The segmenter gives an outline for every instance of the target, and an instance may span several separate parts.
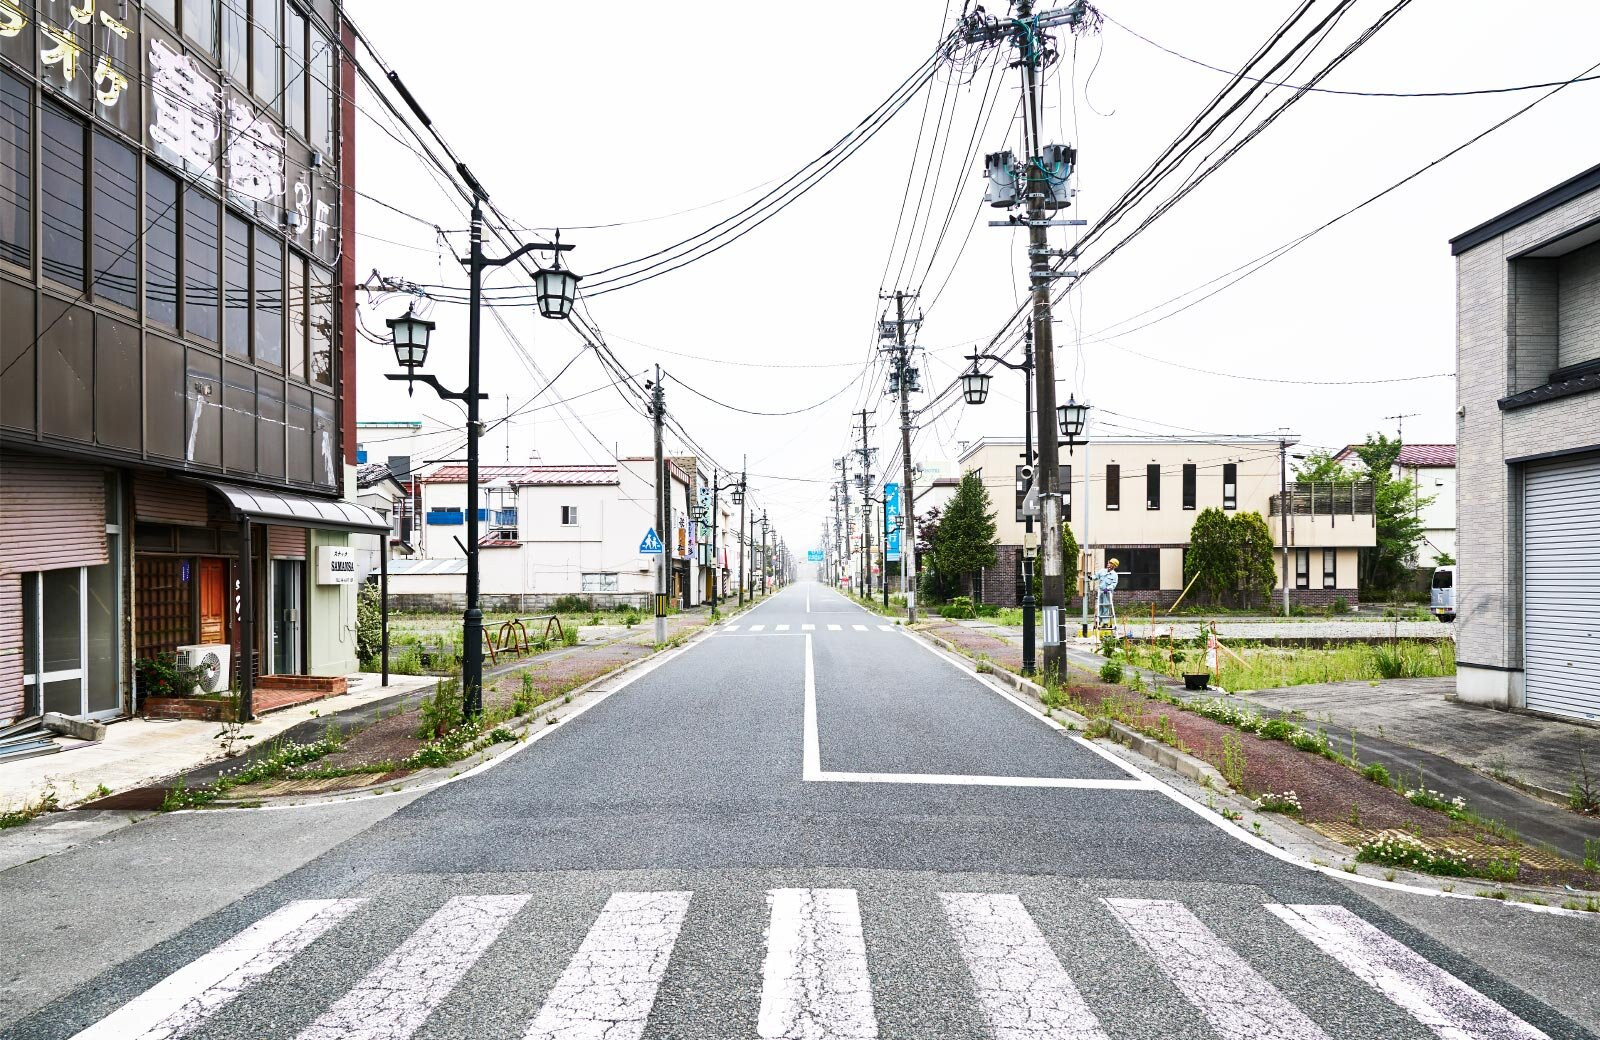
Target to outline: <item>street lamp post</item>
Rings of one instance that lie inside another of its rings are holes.
[[[1086,460],[1084,466],[1084,495],[1081,503],[1083,542],[1080,547],[1079,576],[1082,588],[1081,606],[1082,616],[1082,634],[1087,638],[1088,630],[1088,602],[1090,593],[1089,574],[1083,559],[1089,554],[1090,482],[1087,441],[1083,438],[1086,448]],[[1089,404],[1076,402],[1075,395],[1069,395],[1069,401],[1057,408],[1059,430],[1069,449],[1069,456],[1073,454],[1074,447],[1083,437],[1086,427]]]
[[[1024,360],[1019,365],[997,355],[977,353],[968,356],[973,363],[970,371],[961,377],[965,399],[969,404],[982,405],[987,398],[991,376],[978,368],[979,360],[988,360],[1024,374],[1025,449],[1024,453],[1025,477],[1030,480],[1030,490],[1034,485],[1033,416],[1032,400],[1034,359],[1032,332],[1029,328],[1024,341]],[[1023,549],[1024,567],[1022,673],[1031,676],[1036,670],[1036,602],[1033,577],[1033,554],[1038,550],[1032,539],[1026,536]],[[1034,532],[1033,513],[1025,510],[1025,531],[1030,537]]]
[[[580,276],[560,266],[560,253],[574,247],[559,242],[526,244],[501,259],[484,256],[482,198],[475,192],[471,214],[469,257],[459,260],[468,270],[470,279],[468,365],[467,385],[464,391],[450,391],[434,375],[417,372],[425,359],[433,323],[417,318],[411,310],[403,317],[386,322],[393,332],[396,357],[404,372],[386,374],[386,379],[407,381],[409,396],[418,380],[432,387],[441,399],[464,401],[467,409],[467,542],[466,607],[463,620],[463,654],[462,681],[465,716],[474,717],[482,712],[482,666],[483,646],[482,613],[479,607],[479,527],[477,503],[481,401],[489,396],[480,392],[482,278],[485,269],[502,267],[533,251],[555,252],[556,258],[551,268],[538,270],[534,278],[538,308],[544,317],[560,320],[570,316]]]

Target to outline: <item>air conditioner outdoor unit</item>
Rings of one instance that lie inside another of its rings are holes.
[[[179,646],[177,650],[178,664],[182,667],[198,671],[194,692],[200,694],[216,693],[228,690],[230,686],[230,669],[231,645],[225,644],[203,644]]]

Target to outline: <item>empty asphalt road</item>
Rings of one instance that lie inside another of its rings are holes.
[[[0,873],[0,936],[7,962],[0,1034],[21,1038],[561,1038],[565,1039],[1202,1038],[1526,1040],[1593,1036],[1600,921],[1364,889],[1292,865],[1245,845],[1111,755],[1045,722],[914,638],[824,587],[802,583],[741,615],[497,765],[422,795],[284,810],[187,813],[149,820],[67,852]]]

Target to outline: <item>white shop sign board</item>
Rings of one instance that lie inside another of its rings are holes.
[[[358,577],[354,549],[344,546],[318,546],[316,580],[318,585],[356,585]]]

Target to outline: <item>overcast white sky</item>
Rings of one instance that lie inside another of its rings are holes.
[[[1355,381],[1454,371],[1454,268],[1446,240],[1594,164],[1600,81],[1574,85],[1446,163],[1222,293],[1140,330],[1118,324],[1310,230],[1525,105],[1536,92],[1433,100],[1309,95],[1076,290],[1057,327],[1060,385],[1095,404],[1101,433],[1296,430],[1307,445],[1337,446],[1405,419],[1407,441],[1454,441],[1454,379],[1364,385]],[[568,264],[583,273],[645,255],[731,214],[850,130],[920,63],[960,8],[960,0],[705,4],[348,0],[351,14],[504,210],[530,227],[567,226]],[[639,286],[593,298],[588,309],[626,366],[668,370],[668,407],[720,465],[736,469],[748,454],[754,496],[797,550],[817,543],[833,460],[846,449],[853,411],[863,406],[888,456],[899,417],[862,367],[874,347],[879,285],[892,290],[905,245],[890,253],[924,105],[920,96],[854,158],[768,223],[709,258]],[[1470,89],[1569,79],[1600,59],[1600,5],[1588,0],[1418,0],[1320,85],[1345,90],[1404,92]],[[913,289],[932,258],[924,302],[947,280],[920,334],[931,391],[954,378],[964,353],[996,332],[1025,288],[1025,248],[1017,231],[969,225],[982,190],[981,153],[1018,145],[1016,72],[1001,70],[995,110],[970,168],[962,162],[989,77],[986,69],[971,84],[934,81],[928,133],[948,96],[954,137],[928,185],[936,217],[899,284]],[[1171,56],[1107,22],[1102,35],[1071,43],[1046,80],[1046,138],[1079,147],[1076,216],[1093,220],[1144,168],[1227,79]],[[357,186],[420,220],[360,201],[358,268],[421,282],[465,283],[430,227],[465,228],[462,209],[418,160],[375,126],[389,119],[363,90]],[[1222,5],[1175,0],[1104,0],[1106,14],[1174,50],[1220,67],[1238,67],[1294,7],[1288,0]],[[559,407],[528,411],[510,425],[511,458],[562,464],[649,453],[650,425],[611,389]],[[988,405],[948,409],[917,436],[917,460],[941,464],[979,435],[1020,435],[1020,376],[999,372]],[[395,369],[388,348],[360,343],[360,419],[422,419],[430,430],[459,429],[460,413],[422,388],[413,399],[381,373]],[[485,377],[491,418],[543,386],[492,318],[485,318]],[[500,312],[547,378],[583,347],[575,332],[526,308]],[[465,383],[466,307],[440,303],[430,370],[451,386]],[[593,357],[581,357],[540,402],[604,386],[610,379]],[[1329,56],[1391,6],[1391,0],[1359,0],[1318,56]],[[674,380],[738,407],[775,413],[812,405],[849,386],[826,406],[784,419],[740,415],[696,397]],[[364,325],[376,331],[405,305],[398,296],[361,309]],[[504,459],[506,426],[486,439],[485,460]],[[962,193],[948,234],[934,250],[953,192]],[[422,445],[444,452],[460,441],[446,430]],[[1291,81],[1301,82],[1324,62],[1314,58]],[[1189,369],[1295,382],[1259,382]],[[909,195],[922,196],[920,162]],[[377,459],[396,444],[370,444]]]

